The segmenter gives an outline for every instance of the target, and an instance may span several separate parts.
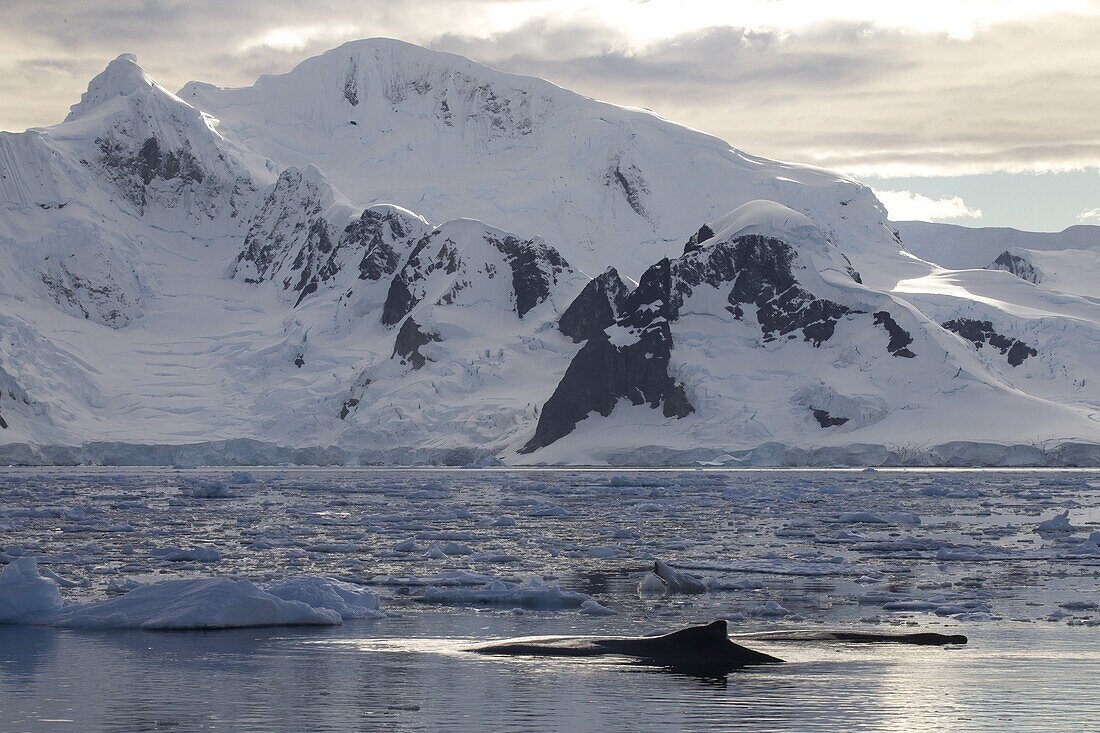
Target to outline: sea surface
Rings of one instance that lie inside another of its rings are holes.
[[[0,625],[0,731],[308,731],[1097,730],[1100,726],[1100,559],[1088,539],[1100,526],[1100,473],[1087,471],[691,471],[333,470],[258,468],[236,473],[226,470],[7,469],[0,472],[0,563],[30,555],[61,580],[65,602],[89,602],[165,578],[228,575],[261,581],[301,574],[323,575],[370,586],[379,592],[387,616],[325,628],[259,628],[218,631],[82,630]],[[483,657],[468,650],[484,640],[546,634],[645,634],[725,617],[732,633],[796,629],[963,633],[970,643],[943,647],[813,642],[744,642],[788,662],[705,679],[619,659],[575,660]],[[639,589],[657,558],[705,581],[710,591],[700,594],[654,594]],[[523,602],[481,606],[443,593],[425,603],[426,588],[476,588],[494,580],[529,591]],[[538,587],[587,594],[614,615],[593,615],[539,601]],[[154,550],[212,548],[217,559],[169,561]]]

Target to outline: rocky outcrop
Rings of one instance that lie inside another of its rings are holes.
[[[606,334],[590,339],[572,361],[556,390],[544,406],[534,436],[519,452],[527,454],[552,443],[573,431],[577,424],[594,411],[606,417],[610,415],[619,399],[629,399],[632,404],[663,408],[665,417],[684,417],[693,411],[682,384],[677,383],[668,373],[672,339],[667,321],[661,321],[642,331],[633,343],[621,346],[611,343]]]
[[[1009,337],[997,332],[990,321],[981,321],[974,319],[960,318],[947,321],[942,324],[944,328],[957,334],[974,344],[978,348],[982,348],[987,344],[1005,356],[1009,365],[1015,367],[1020,365],[1029,357],[1038,356],[1038,351],[1020,340]]]
[[[539,240],[522,240],[513,236],[504,237],[487,237],[487,241],[504,255],[511,269],[515,309],[520,318],[548,297],[552,286],[557,283],[558,276],[570,267],[558,251]]]
[[[382,313],[382,322],[388,326],[396,325],[428,295],[428,283],[437,272],[450,277],[446,291],[440,296],[437,304],[446,305],[453,303],[461,292],[483,278],[496,279],[500,266],[507,267],[510,275],[510,299],[512,308],[521,319],[533,308],[546,300],[562,274],[570,270],[569,265],[556,250],[538,239],[525,240],[484,227],[471,236],[471,228],[480,225],[462,221],[443,225],[418,242],[405,265],[392,279]]]
[[[421,347],[433,342],[442,341],[437,334],[423,331],[420,326],[413,318],[409,316],[403,323],[396,338],[392,358],[400,357],[402,364],[410,365],[413,370],[420,370],[429,359],[419,351]]]
[[[759,235],[744,235],[728,241],[701,246],[714,238],[706,227],[690,241],[684,255],[674,261],[665,258],[642,274],[638,287],[623,299],[618,320],[595,330],[613,315],[612,297],[618,274],[606,273],[589,284],[559,322],[559,329],[576,340],[587,339],[543,409],[534,435],[521,451],[528,454],[569,434],[591,411],[607,417],[619,399],[629,399],[632,404],[662,408],[665,417],[683,418],[694,411],[684,387],[668,373],[673,344],[670,324],[677,320],[684,303],[700,285],[728,290],[727,309],[737,319],[745,318],[744,306],[753,306],[765,342],[800,330],[804,340],[818,347],[832,336],[837,320],[851,311],[841,304],[814,296],[798,284],[792,269],[797,254],[787,242]]]
[[[989,265],[984,269],[1006,271],[1022,279],[1038,285],[1042,280],[1042,274],[1033,264],[1023,257],[1014,254],[1007,250],[1002,253]]]
[[[828,411],[821,409],[812,409],[812,413],[815,419],[821,428],[825,428],[843,425],[849,421],[849,418],[843,417],[832,417]]]
[[[897,323],[890,313],[886,311],[879,311],[874,313],[874,324],[883,326],[889,336],[887,351],[895,357],[912,358],[916,356],[908,347],[913,341],[911,334]]]
[[[628,290],[615,268],[608,268],[605,272],[590,281],[562,314],[558,321],[558,329],[575,342],[585,341],[598,335],[615,322],[622,313]]]

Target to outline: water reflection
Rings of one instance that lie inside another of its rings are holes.
[[[965,649],[877,647],[847,644],[768,647],[790,662],[716,677],[691,675],[615,660],[488,658],[465,651],[474,641],[511,636],[527,622],[504,614],[442,614],[422,613],[375,623],[350,623],[341,628],[299,631],[280,629],[195,633],[110,632],[98,633],[0,627],[0,730],[154,731],[173,730],[292,731],[385,730],[509,731],[822,730],[978,730],[1089,729],[1099,712],[1091,682],[1100,670],[1100,645],[1088,630],[984,626]],[[570,626],[574,621],[539,618],[539,626]]]

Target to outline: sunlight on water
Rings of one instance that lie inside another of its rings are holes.
[[[225,501],[181,501],[174,473],[18,473],[0,481],[1,551],[35,553],[53,573],[83,582],[63,592],[70,599],[102,595],[113,578],[142,581],[199,574],[238,574],[264,579],[305,572],[379,581],[387,619],[354,621],[332,628],[275,628],[206,632],[80,631],[0,625],[0,732],[273,731],[726,731],[1091,730],[1099,719],[1100,632],[1095,624],[1100,558],[1073,554],[1085,530],[1050,538],[1035,534],[1037,523],[1063,511],[1081,528],[1100,521],[1095,472],[637,472],[382,472],[281,470],[266,472]],[[716,618],[731,618],[731,631],[849,628],[864,631],[932,630],[969,635],[969,645],[945,647],[764,641],[743,642],[787,663],[702,678],[618,658],[566,659],[485,657],[469,649],[488,640],[536,635],[640,634]],[[556,578],[565,588],[590,594],[619,613],[590,617],[571,611],[427,605],[416,600],[422,585],[394,585],[393,577],[429,576],[447,570]],[[657,556],[729,584],[700,595],[644,598],[637,585]],[[221,548],[217,563],[167,563],[150,554],[148,548],[200,543]],[[391,549],[412,537],[419,545],[460,540],[476,551],[438,559]],[[938,598],[924,610],[890,610],[887,600]],[[428,480],[441,482],[440,499],[409,498]],[[941,558],[942,550],[980,549],[973,562]],[[782,602],[783,613],[769,616],[766,601]],[[869,522],[846,516],[853,512],[879,513]],[[40,506],[48,482],[51,506]]]

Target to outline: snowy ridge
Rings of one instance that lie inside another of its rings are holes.
[[[400,462],[648,463],[727,460],[734,463],[1095,463],[1100,430],[1095,354],[1100,345],[1100,312],[1093,250],[1009,252],[1029,268],[948,270],[912,255],[867,187],[826,171],[761,159],[651,114],[588,99],[538,79],[503,74],[465,59],[383,39],[349,43],[245,89],[222,89],[193,81],[175,96],[162,88],[127,53],[112,61],[60,125],[0,136],[0,453],[11,462],[179,463]],[[974,266],[991,266],[1004,247]]]

